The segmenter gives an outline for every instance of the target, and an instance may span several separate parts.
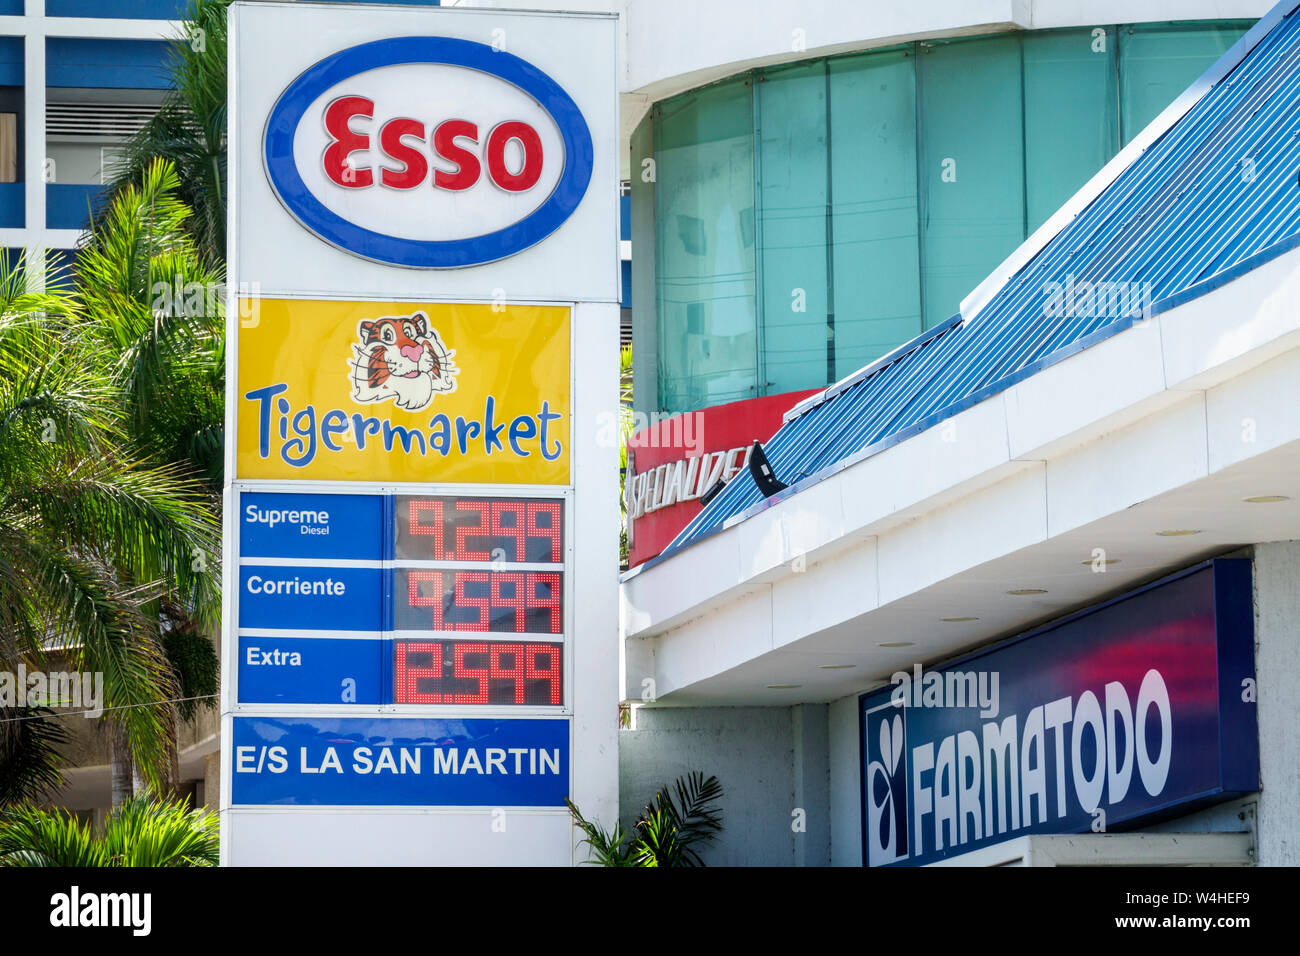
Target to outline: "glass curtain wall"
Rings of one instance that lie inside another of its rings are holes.
[[[764,70],[662,102],[654,108],[656,283],[658,298],[658,408],[673,412],[829,384],[958,312],[961,299],[1246,31],[1248,22],[1091,27],[924,43]]]
[[[661,408],[690,410],[758,395],[758,360],[753,107],[748,79],[676,99],[656,110],[655,147],[655,195],[657,292],[659,307],[659,388]]]

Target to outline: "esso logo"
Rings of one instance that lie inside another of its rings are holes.
[[[371,42],[336,53],[308,69],[281,94],[270,114],[264,139],[264,159],[269,181],[283,205],[308,230],[346,252],[388,264],[425,268],[464,267],[494,261],[527,249],[555,231],[578,207],[590,182],[594,157],[591,135],[575,102],[547,75],[517,56],[471,41],[441,37],[403,37]]]
[[[355,155],[373,153],[370,134],[353,129],[354,119],[374,120],[375,103],[365,96],[346,95],[332,101],[324,112],[325,128],[331,140],[321,159],[326,176],[338,186],[354,189],[366,188],[377,182],[398,190],[415,189],[431,179],[434,188],[457,191],[470,189],[479,182],[484,165],[474,147],[479,146],[479,126],[471,120],[448,119],[431,128],[419,120],[407,117],[391,118],[378,127],[377,143],[381,160],[389,163],[376,168],[357,163]],[[486,136],[486,164],[491,182],[507,192],[526,192],[537,186],[543,172],[545,151],[538,131],[526,122],[513,120],[499,123]],[[452,169],[431,168],[426,144],[431,144],[434,159],[451,165]],[[514,164],[507,161],[507,151],[517,143],[518,159]]]

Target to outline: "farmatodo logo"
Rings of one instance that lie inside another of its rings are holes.
[[[868,715],[864,727],[864,748],[868,754],[866,789],[868,828],[865,838],[869,865],[881,865],[905,859],[909,856],[907,822],[908,817],[906,775],[906,737],[904,715],[900,709],[889,704]]]

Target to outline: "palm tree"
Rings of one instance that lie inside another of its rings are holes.
[[[76,670],[102,673],[106,714],[145,781],[163,786],[172,723],[168,709],[156,704],[174,697],[175,680],[159,644],[159,613],[164,601],[192,608],[212,608],[215,590],[212,569],[195,565],[195,554],[214,554],[220,526],[205,488],[180,466],[151,462],[129,430],[131,410],[123,404],[125,368],[87,325],[70,291],[47,279],[44,290],[23,269],[0,258],[0,666],[12,670],[20,661],[39,667],[55,653]]]
[[[128,427],[142,453],[158,461],[173,464],[206,481],[215,497],[221,489],[224,418],[224,339],[223,266],[209,262],[191,233],[192,210],[182,201],[183,183],[173,163],[157,158],[143,168],[137,180],[119,189],[84,241],[76,265],[83,334],[112,361],[111,376]]]
[[[120,189],[83,244],[77,267],[83,334],[111,363],[111,378],[127,429],[141,455],[203,483],[208,507],[219,512],[224,430],[224,332],[221,265],[208,265],[189,229],[191,210],[178,198],[182,187],[179,174],[170,162],[157,158],[144,168],[138,181]],[[161,626],[179,633],[200,633],[214,618],[216,609],[167,600],[158,607]],[[175,786],[179,776],[177,739],[181,719],[192,715],[192,707],[169,709],[169,781]],[[216,551],[196,552],[194,570],[215,575]],[[178,690],[186,684],[178,660],[169,660]],[[119,792],[125,792],[126,769],[120,761],[115,766]],[[164,641],[163,650],[179,644]]]
[[[61,767],[63,762],[62,749],[72,739],[66,724],[54,711],[42,706],[0,707],[0,807],[43,797],[57,790],[63,782]]]
[[[697,848],[714,841],[722,828],[722,811],[719,805],[724,790],[716,778],[694,771],[675,780],[672,790],[665,785],[644,808],[630,831],[624,831],[618,822],[608,831],[597,822],[587,820],[570,800],[565,801],[575,825],[585,836],[580,842],[589,846],[592,864],[610,867],[701,867],[705,865]]]
[[[135,797],[120,806],[109,815],[99,836],[64,810],[48,811],[25,805],[0,812],[0,866],[120,867],[215,866],[218,862],[218,823],[215,814],[188,810],[182,801]]]
[[[200,254],[209,262],[217,263],[225,260],[225,203],[227,190],[226,133],[227,89],[227,43],[226,14],[230,0],[190,0],[185,34],[172,41],[168,72],[172,91],[157,114],[125,144],[108,190],[110,197],[139,182],[144,171],[157,158],[169,160],[179,176],[179,199],[194,212],[187,225]]]

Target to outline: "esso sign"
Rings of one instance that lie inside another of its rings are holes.
[[[494,261],[524,250],[554,232],[575,211],[590,182],[593,161],[591,136],[576,103],[553,80],[523,59],[479,43],[447,37],[401,37],[364,44],[334,54],[305,71],[281,94],[270,114],[264,140],[264,160],[271,185],[287,210],[309,231],[349,253],[395,265],[426,268],[464,267]]]
[[[470,120],[448,119],[431,128],[415,118],[403,117],[391,118],[378,127],[377,140],[380,167],[357,165],[356,154],[374,155],[370,134],[352,127],[355,120],[374,120],[375,103],[365,96],[346,95],[332,101],[324,112],[324,122],[331,141],[320,160],[327,177],[338,186],[355,189],[366,188],[377,182],[398,190],[414,189],[431,180],[435,188],[457,191],[473,188],[479,181],[485,164],[491,183],[508,192],[531,191],[540,181],[544,165],[544,147],[538,131],[526,122],[516,120],[501,122],[485,135],[485,163],[478,153],[480,134],[478,125]],[[441,160],[452,168],[431,168],[428,154],[430,145],[435,162]],[[507,151],[517,144],[516,162],[508,162]]]

